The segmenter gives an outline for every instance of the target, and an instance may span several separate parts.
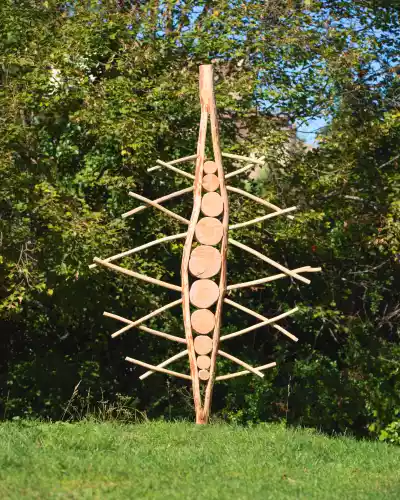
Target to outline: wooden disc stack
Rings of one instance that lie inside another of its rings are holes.
[[[201,198],[201,211],[206,217],[200,219],[196,224],[195,233],[196,239],[200,245],[192,250],[189,262],[189,271],[196,279],[190,287],[190,303],[197,308],[191,315],[191,324],[196,336],[194,340],[194,346],[197,357],[196,361],[198,370],[198,376],[201,381],[207,381],[210,377],[209,367],[211,366],[211,359],[209,355],[213,346],[212,338],[208,335],[213,333],[215,325],[215,313],[210,309],[216,303],[219,297],[219,288],[216,282],[209,279],[216,276],[220,272],[221,266],[221,254],[217,246],[221,241],[223,234],[222,222],[217,218],[223,211],[223,201],[221,195],[215,191],[219,190],[220,182],[217,173],[217,164],[213,161],[206,161],[204,164],[202,184],[203,190],[207,192]]]

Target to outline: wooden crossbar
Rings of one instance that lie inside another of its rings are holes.
[[[273,260],[248,246],[241,243],[229,237],[229,243],[242,249],[275,267],[280,270],[286,274],[303,282],[307,284],[311,284],[311,281],[307,279],[293,271],[290,270]]]
[[[253,167],[254,167],[254,163],[249,163],[249,164],[225,175],[225,179],[228,179],[243,173]],[[265,158],[265,156],[263,156],[258,159],[260,160],[264,160]]]
[[[186,344],[186,339],[184,338],[172,335],[147,327],[143,325],[139,325],[137,328],[148,333],[161,337],[166,338],[166,339],[180,343]],[[103,315],[111,318],[116,319],[127,324],[132,325],[134,322],[125,318],[109,312],[104,312]]]
[[[218,350],[218,354],[242,366],[248,370],[263,379],[264,375],[261,371],[260,371],[243,361],[221,350]]]
[[[102,260],[96,257],[95,256],[94,262],[108,268],[126,275],[137,278],[150,283],[162,286],[169,289],[181,292],[181,287],[153,278],[147,276],[121,267]]]
[[[240,194],[252,200],[257,202],[262,205],[266,206],[274,210],[278,211],[282,210],[277,206],[267,201],[239,188],[238,188],[228,185],[226,190],[233,192],[237,194]],[[294,216],[290,215],[286,215],[288,219],[294,219]]]
[[[217,381],[221,381],[230,379],[242,376],[242,375],[246,375],[252,373],[248,370],[243,370],[245,371],[241,371],[234,373],[218,376],[217,376],[215,380]],[[255,368],[260,371],[265,370],[276,366],[276,362],[272,362],[265,365],[259,366]]]
[[[190,187],[177,191],[161,197],[155,200],[154,199],[154,203],[160,204],[168,200],[178,197],[182,195],[193,191],[194,187],[195,186],[190,186]],[[126,218],[142,211],[149,207],[149,205],[142,205],[122,214],[121,218]]]
[[[229,230],[232,230],[247,226],[253,224],[258,223],[271,218],[296,210],[298,208],[295,206],[280,210],[279,211],[275,211],[269,214],[262,216],[256,218],[245,222],[239,223],[234,224],[229,226]]]
[[[269,319],[264,316],[233,301],[229,299],[225,298],[224,302],[257,318],[264,322],[269,321]],[[289,332],[281,326],[274,323],[272,326],[296,342],[298,341],[297,337],[296,337]]]
[[[164,162],[158,159],[156,162],[160,165],[165,167],[171,170],[180,175],[188,178],[192,180],[196,179],[194,178],[196,177],[192,174],[186,172],[173,166],[172,164]],[[197,159],[197,154],[196,157]]]
[[[267,325],[272,324],[298,311],[298,306],[288,311],[279,315],[256,324],[230,334],[225,335],[220,338],[221,341],[230,339],[249,332]],[[298,338],[290,334],[291,339],[297,342]]]
[[[151,370],[170,375],[175,376],[182,379],[191,380],[191,377],[188,375],[173,371],[163,368],[158,367],[144,362],[130,357],[126,357],[125,360],[131,363],[136,364],[149,369]]]
[[[193,154],[195,155],[192,155],[184,157],[167,162],[168,164],[173,166],[173,165],[196,159],[197,158],[197,154]],[[155,171],[160,169],[163,168],[159,165],[157,165],[147,169],[147,172]]]
[[[274,275],[270,276],[256,280],[229,285],[227,286],[227,290],[233,290],[253,286],[270,282],[274,281],[279,279],[288,277],[288,275],[284,273]],[[310,267],[312,266],[306,266],[298,268],[292,270],[297,273],[304,272],[321,272],[321,267],[315,268]]]
[[[185,238],[188,232],[183,232],[185,233],[181,233],[161,238],[140,246],[120,253],[105,259],[101,259],[105,262],[110,262],[130,255],[159,244],[169,241],[177,239]],[[96,263],[89,265],[90,269],[97,267]]]
[[[173,212],[152,200],[149,199],[138,194],[133,192],[129,192],[128,194],[133,197],[150,205],[158,209],[173,218],[187,225],[189,224],[189,220]]]
[[[182,358],[183,357],[188,354],[188,350],[187,349],[177,354],[166,360],[158,365],[157,366],[158,368],[162,368],[175,361]],[[153,370],[149,370],[139,377],[140,380],[143,380],[155,372]]]
[[[221,154],[223,158],[224,157],[241,161],[245,161],[253,164],[264,165],[265,161],[262,159],[258,159],[230,153],[226,153],[222,152]]]
[[[122,319],[120,318],[122,317],[116,318],[122,320],[128,324],[125,327],[112,334],[112,338],[116,337],[128,330],[156,316],[162,312],[182,303],[182,299],[178,299],[178,300],[170,303],[158,309],[139,319],[134,321],[128,320],[124,318]],[[104,312],[103,315],[111,317],[111,313]],[[168,334],[166,334],[159,336],[164,336]],[[164,332],[158,332],[159,334]]]

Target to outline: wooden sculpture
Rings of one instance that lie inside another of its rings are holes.
[[[184,350],[156,366],[127,356],[127,361],[149,369],[139,378],[144,379],[157,372],[191,380],[197,424],[206,424],[209,418],[214,382],[229,379],[251,373],[263,378],[262,371],[276,365],[276,362],[254,367],[220,349],[220,343],[269,324],[294,341],[299,340],[276,322],[298,311],[296,307],[273,318],[265,317],[225,297],[227,291],[269,282],[289,276],[306,284],[311,282],[301,274],[321,270],[307,266],[291,270],[253,249],[229,237],[230,231],[266,220],[276,216],[293,212],[297,207],[282,209],[241,189],[226,185],[226,180],[245,172],[254,165],[264,165],[263,157],[258,159],[221,152],[220,147],[218,121],[213,86],[213,70],[211,65],[202,65],[199,80],[201,112],[197,154],[168,162],[157,160],[157,166],[151,167],[149,171],[165,168],[194,181],[193,185],[153,201],[133,192],[128,194],[144,204],[124,214],[124,218],[143,211],[150,205],[188,226],[187,231],[162,238],[105,259],[94,258],[94,263],[90,267],[101,265],[115,271],[179,292],[180,298],[134,321],[107,312],[103,314],[126,324],[111,336],[115,337],[135,327],[145,332],[162,337],[187,346]],[[181,267],[181,287],[143,275],[111,263],[115,260],[164,242],[185,237]],[[228,243],[255,256],[281,271],[277,274],[249,282],[227,285],[227,249]],[[273,210],[270,214],[245,222],[229,225],[229,207],[227,191],[245,196]],[[164,311],[182,303],[185,338],[172,335],[146,327],[142,324]],[[261,320],[257,324],[220,337],[223,304],[237,308]],[[162,205],[166,201],[193,191],[193,208],[190,220],[176,214]],[[217,356],[222,356],[241,366],[244,370],[229,374],[216,376],[217,366]],[[189,358],[190,375],[170,370],[165,367],[185,356]],[[222,157],[246,162],[245,166],[226,175],[223,170]],[[214,159],[205,161],[205,150],[208,119],[210,125]],[[195,175],[183,171],[174,165],[181,163],[196,160]],[[203,401],[200,389],[201,382],[206,384]]]

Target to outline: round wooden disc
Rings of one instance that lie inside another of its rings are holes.
[[[203,381],[207,381],[210,377],[210,374],[208,370],[202,369],[200,369],[198,375],[199,375],[199,379]]]
[[[213,312],[207,309],[198,309],[192,313],[191,318],[191,323],[192,327],[197,333],[202,334],[207,334],[211,332],[214,328],[215,324],[215,316]]]
[[[211,217],[203,217],[197,224],[195,230],[195,235],[198,242],[202,244],[209,245],[214,245],[218,244],[221,240],[223,235],[223,228],[222,224],[218,219]]]
[[[201,355],[205,355],[211,352],[213,343],[211,338],[208,336],[199,336],[194,339],[194,347],[197,354]]]
[[[201,278],[209,278],[216,275],[220,271],[221,265],[221,255],[217,248],[210,246],[202,245],[197,247],[192,251],[189,262],[189,270],[194,277]]]
[[[200,279],[193,283],[190,289],[190,300],[193,305],[201,309],[204,308],[208,308],[212,305],[218,300],[219,294],[219,289],[216,283],[208,279]]]
[[[223,209],[223,202],[222,198],[219,193],[213,192],[208,192],[202,197],[201,208],[202,212],[207,216],[212,217],[217,217],[222,213]]]
[[[211,364],[211,359],[209,356],[201,355],[202,356],[198,356],[196,362],[199,369],[203,369],[204,370],[209,368]]]
[[[204,173],[207,174],[212,174],[216,172],[217,170],[217,166],[215,162],[213,161],[206,161],[204,164]]]
[[[214,174],[208,174],[203,177],[202,184],[203,188],[207,191],[211,192],[216,191],[219,187],[219,178]]]

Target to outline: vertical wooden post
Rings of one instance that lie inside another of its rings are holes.
[[[224,178],[219,140],[218,124],[213,85],[213,69],[211,65],[201,65],[199,71],[199,82],[201,113],[195,174],[193,208],[183,252],[181,270],[183,318],[188,351],[196,417],[196,424],[207,424],[211,406],[212,393],[216,369],[216,360],[219,342],[221,318],[223,301],[226,288],[226,258],[228,235],[228,201]],[[202,201],[202,186],[205,154],[205,150],[208,116],[210,116],[211,131],[214,156],[214,160],[216,164],[220,186],[221,197],[224,205],[223,220],[223,235],[221,243],[221,252],[222,262],[220,274],[219,293],[216,307],[211,358],[210,375],[207,384],[203,406],[201,399],[199,373],[196,361],[196,354],[191,323],[190,300],[189,271],[189,263],[196,225],[199,219]]]
[[[206,423],[208,421],[211,408],[213,389],[216,372],[216,362],[219,346],[223,304],[226,291],[227,271],[227,251],[229,223],[229,212],[228,197],[225,182],[225,177],[223,168],[221,151],[220,147],[218,118],[213,85],[213,67],[210,65],[204,67],[211,83],[211,93],[208,112],[209,110],[214,158],[216,164],[220,187],[220,192],[223,202],[223,214],[222,218],[223,234],[220,247],[221,257],[221,266],[219,288],[219,297],[217,302],[215,316],[216,320],[213,335],[213,348],[211,356],[210,377],[206,389],[204,401],[203,417]]]

